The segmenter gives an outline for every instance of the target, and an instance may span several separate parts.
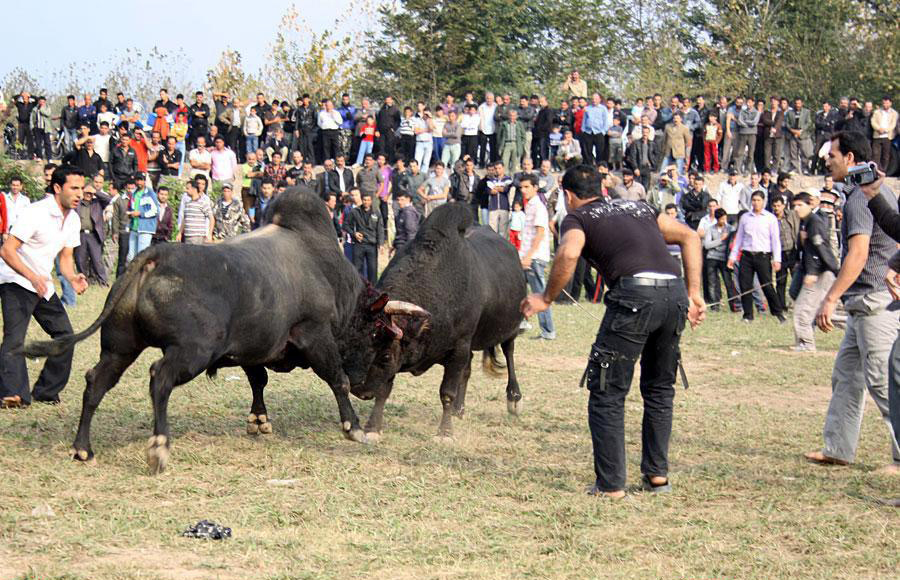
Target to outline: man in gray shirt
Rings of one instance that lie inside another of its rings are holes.
[[[734,155],[734,167],[741,173],[747,176],[754,165],[754,159],[757,136],[757,126],[760,120],[761,112],[757,110],[753,97],[748,97],[744,108],[738,112],[737,117],[738,132]]]
[[[888,428],[894,466],[900,464],[900,449],[890,424],[887,387],[890,350],[900,328],[897,312],[886,309],[892,299],[885,280],[889,261],[897,245],[875,222],[864,195],[858,186],[845,184],[844,218],[841,227],[844,244],[842,265],[836,280],[828,291],[816,317],[819,328],[826,332],[833,329],[832,317],[839,297],[847,312],[846,331],[835,360],[832,378],[832,395],[824,425],[824,446],[822,450],[805,453],[806,458],[816,463],[846,465],[854,460],[859,439],[866,389],[870,393]],[[845,179],[849,166],[871,159],[871,148],[867,138],[860,133],[847,131],[834,134],[827,164],[836,183]],[[883,194],[893,209],[897,210],[897,196],[884,186]]]

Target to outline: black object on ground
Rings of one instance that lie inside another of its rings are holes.
[[[219,540],[231,537],[232,533],[230,528],[222,526],[210,521],[202,520],[196,524],[183,532],[182,536],[186,537],[208,539]]]

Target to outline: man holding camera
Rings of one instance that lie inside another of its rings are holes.
[[[839,297],[847,312],[846,330],[835,361],[832,377],[832,395],[824,425],[824,446],[821,451],[807,452],[804,457],[815,463],[846,465],[854,460],[859,438],[866,389],[870,393],[888,426],[893,460],[892,471],[900,464],[900,448],[889,420],[888,387],[889,356],[900,326],[897,312],[887,309],[892,300],[886,281],[888,262],[896,248],[896,243],[876,224],[860,186],[873,181],[874,169],[870,178],[857,179],[849,170],[855,165],[871,161],[871,148],[864,134],[852,131],[840,131],[833,136],[827,165],[835,182],[843,180],[846,199],[841,229],[844,242],[842,264],[836,279],[828,291],[816,317],[817,325],[825,333],[835,328],[832,319]],[[884,186],[881,193],[892,209],[897,210],[897,196]]]

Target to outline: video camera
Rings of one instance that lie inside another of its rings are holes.
[[[855,165],[849,169],[845,181],[847,184],[860,186],[867,185],[877,180],[877,165],[873,162],[866,162]]]

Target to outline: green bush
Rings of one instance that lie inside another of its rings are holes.
[[[27,163],[19,162],[11,159],[4,155],[0,155],[0,190],[8,192],[10,181],[14,178],[22,179],[24,190],[32,201],[37,201],[41,199],[45,196],[45,187],[43,181],[31,173]]]

